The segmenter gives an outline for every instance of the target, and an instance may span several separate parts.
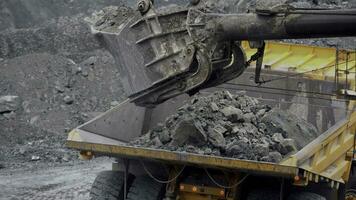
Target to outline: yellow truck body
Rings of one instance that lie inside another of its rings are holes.
[[[268,74],[270,78],[281,82],[275,85],[268,84],[257,87],[245,80],[234,80],[228,83],[210,90],[220,89],[241,90],[256,90],[257,98],[265,99],[278,102],[280,106],[284,105],[286,95],[294,94],[290,99],[302,98],[309,99],[306,104],[319,111],[330,108],[324,105],[318,104],[318,100],[332,102],[330,105],[338,105],[330,111],[337,116],[335,123],[324,129],[322,134],[302,149],[279,163],[270,163],[194,154],[129,146],[127,142],[140,135],[170,114],[189,97],[178,97],[154,109],[148,109],[138,108],[127,100],[116,107],[75,129],[69,133],[67,143],[68,147],[80,150],[83,157],[89,158],[95,155],[103,155],[136,160],[152,161],[180,166],[202,166],[213,169],[220,169],[248,174],[258,174],[288,178],[294,181],[295,185],[305,186],[311,183],[327,182],[330,188],[338,189],[340,185],[348,182],[354,156],[356,125],[356,115],[352,92],[355,91],[356,61],[355,52],[344,50],[338,51],[334,48],[319,47],[273,42],[268,42],[266,46],[263,74]],[[349,92],[341,94],[333,93],[328,90],[316,92],[311,91],[303,96],[304,92],[294,89],[305,83],[307,87],[310,80],[310,85],[318,84],[321,88],[323,84],[334,85],[334,89]],[[242,43],[248,57],[254,54],[255,50],[249,48],[248,43]],[[270,93],[267,98],[262,96],[259,91],[266,91]],[[287,90],[284,85],[292,85]],[[273,99],[274,95],[279,96],[277,100]],[[251,73],[247,70],[246,77]]]

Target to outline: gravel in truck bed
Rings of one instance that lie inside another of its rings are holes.
[[[196,96],[192,98],[191,102],[179,108],[175,114],[167,118],[165,122],[160,124],[146,134],[130,143],[131,145],[166,150],[227,157],[250,160],[262,161],[278,163],[285,157],[299,150],[319,135],[317,130],[314,126],[299,118],[291,113],[259,103],[257,99],[241,94],[233,95],[227,91],[219,91],[207,96]]]

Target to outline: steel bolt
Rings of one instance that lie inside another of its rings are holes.
[[[149,9],[150,8],[150,4],[151,4],[150,0],[141,0],[143,1],[139,1],[137,5],[138,12],[139,10],[141,13],[142,14],[146,13]]]
[[[142,1],[141,2],[140,1],[138,5],[138,9],[140,12],[144,12],[146,5],[147,4],[143,1]]]
[[[191,54],[192,52],[192,51],[189,47],[187,50],[187,54]]]

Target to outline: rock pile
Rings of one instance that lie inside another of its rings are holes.
[[[5,60],[1,63],[0,78],[0,161],[6,168],[17,167],[17,163],[25,165],[27,161],[32,160],[30,156],[40,156],[39,162],[60,163],[67,153],[72,154],[65,147],[66,133],[72,129],[90,119],[92,112],[103,112],[109,109],[113,101],[120,102],[124,97],[124,93],[118,77],[119,73],[110,54],[103,51],[95,51],[96,56],[92,56],[78,63],[63,56],[44,53],[36,53]],[[76,155],[70,158],[77,159]],[[37,145],[28,144],[32,142]],[[23,149],[27,149],[23,154]]]
[[[118,30],[121,26],[123,24],[133,16],[135,12],[135,10],[129,7],[125,6],[110,6],[105,8],[98,12],[93,13],[93,14],[90,18],[86,18],[87,21],[93,25],[96,30],[100,31],[113,32],[117,32]]]
[[[257,99],[240,94],[233,95],[227,91],[221,91],[207,96],[197,96],[192,99],[191,102],[178,109],[177,113],[167,118],[164,124],[160,124],[154,129],[150,131],[145,135],[132,142],[133,145],[147,147],[209,155],[232,157],[233,158],[273,162],[280,162],[284,156],[291,154],[300,149],[318,135],[316,128],[299,118],[291,114],[269,106],[260,104]]]

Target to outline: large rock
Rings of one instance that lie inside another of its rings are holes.
[[[251,112],[244,114],[243,117],[244,122],[256,124],[256,116]]]
[[[269,144],[265,144],[265,143],[263,144],[257,144],[255,150],[255,152],[253,152],[257,155],[255,156],[263,157],[268,155],[270,150],[269,148]]]
[[[234,157],[241,158],[245,155],[249,153],[250,151],[249,145],[245,142],[241,140],[239,141],[235,141],[227,145],[226,150],[227,155],[231,157]]]
[[[226,129],[219,125],[216,126],[208,129],[208,141],[215,147],[223,148],[226,144],[226,142],[223,134],[226,132]]]
[[[294,140],[297,148],[299,149],[305,146],[314,139],[318,136],[318,132],[315,127],[304,120],[288,112],[279,109],[275,108],[266,113],[262,119],[262,121],[267,127],[269,134],[280,133],[282,134],[284,138],[290,138]]]
[[[274,151],[276,152],[271,152],[268,154],[269,155],[263,158],[265,161],[276,163],[279,163],[283,158],[281,154],[281,153]]]
[[[175,129],[173,132],[171,145],[177,146],[181,146],[185,144],[192,144],[197,146],[204,145],[207,141],[207,135],[199,130],[192,119],[188,119],[180,121],[177,125]]]
[[[230,121],[235,122],[236,122],[243,119],[243,112],[239,109],[235,107],[231,106],[228,106],[226,107],[221,110],[220,110],[226,118],[227,117]]]
[[[0,99],[0,114],[3,113],[7,113],[15,111],[19,108],[20,104],[20,98],[17,96],[12,96],[8,95],[10,96],[1,96]]]
[[[284,139],[281,143],[281,152],[283,155],[287,155],[287,154],[296,152],[297,150],[296,146],[295,145],[295,141],[293,139],[287,138],[288,139]]]

